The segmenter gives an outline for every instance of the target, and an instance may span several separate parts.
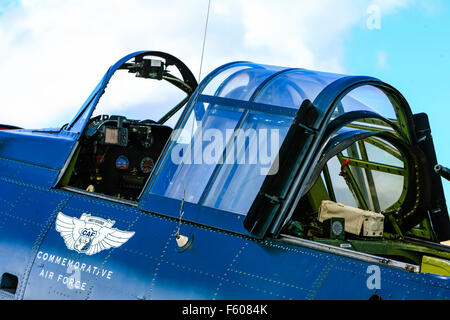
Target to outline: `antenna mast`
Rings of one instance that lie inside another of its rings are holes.
[[[183,194],[182,199],[179,216],[179,221],[177,230],[175,236],[177,243],[180,248],[184,248],[186,246],[190,245],[191,241],[186,236],[180,235],[180,231],[182,219],[184,212],[183,208],[185,199],[186,187],[186,180],[182,183],[184,183]],[[211,0],[208,0],[208,5],[207,14],[204,32],[203,39],[201,58],[199,70],[198,83],[200,83],[201,79],[202,67],[204,55],[206,40],[207,30],[209,19]],[[194,127],[195,117],[193,117],[193,121],[191,129],[191,139],[193,139],[194,131],[193,133]],[[197,99],[197,95],[194,99],[193,104],[195,104]]]

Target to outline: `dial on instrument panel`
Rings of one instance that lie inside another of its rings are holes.
[[[152,158],[148,157],[144,157],[141,161],[140,166],[141,171],[146,174],[148,173],[152,170],[154,166],[154,162],[153,162]]]

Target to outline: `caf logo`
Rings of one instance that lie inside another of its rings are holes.
[[[97,232],[95,231],[91,228],[87,229],[88,228],[84,228],[80,233],[81,235],[76,241],[74,247],[75,250],[79,252],[84,252],[88,250]]]
[[[133,236],[135,232],[127,231],[122,231],[112,227],[116,222],[112,220],[93,216],[89,214],[83,213],[80,218],[72,217],[65,215],[61,212],[59,212],[56,219],[56,230],[61,234],[68,249],[76,251],[88,255],[92,255],[104,250],[114,247],[119,247],[126,242]]]

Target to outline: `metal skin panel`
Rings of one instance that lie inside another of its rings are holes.
[[[449,278],[425,274],[413,274],[406,271],[379,264],[375,265],[380,269],[381,289],[369,289],[367,284],[371,275],[368,271],[373,264],[330,253],[272,240],[259,240],[190,223],[181,223],[180,234],[189,236],[193,241],[190,248],[182,252],[177,247],[174,235],[178,227],[178,220],[142,212],[135,207],[81,195],[73,195],[64,207],[59,208],[64,214],[78,218],[85,212],[97,217],[115,220],[114,228],[136,232],[133,236],[120,247],[107,249],[93,255],[88,255],[68,249],[61,235],[55,228],[56,210],[47,214],[51,219],[45,239],[39,247],[33,251],[36,255],[23,298],[28,299],[244,299],[368,299],[376,293],[384,299],[450,299],[450,287]],[[70,260],[86,264],[79,274],[79,281],[84,284],[82,289],[69,288],[63,278],[76,278],[75,272],[67,267]],[[59,263],[43,260],[44,253],[61,258]],[[29,226],[23,226],[20,233],[17,225],[14,232],[22,234]],[[32,236],[27,242],[23,242],[22,247],[31,246]],[[65,198],[69,198],[72,192],[65,192]],[[51,210],[51,205],[38,211]],[[48,278],[50,272],[54,272],[52,278]]]
[[[64,165],[72,150],[75,144],[75,137],[71,136],[61,135],[57,132],[49,133],[44,133],[33,130],[0,130],[0,156],[4,158],[17,160],[18,161],[54,169],[61,169]]]
[[[35,165],[7,159],[0,157],[0,180],[7,182],[15,183],[33,186],[49,190],[54,184],[58,176],[59,172],[58,170],[51,169]]]
[[[55,228],[56,215],[45,240],[40,247],[36,257],[36,261],[30,273],[30,281],[24,299],[80,299],[99,298],[97,294],[91,297],[94,287],[101,290],[104,298],[127,299],[136,299],[136,296],[128,295],[126,290],[127,284],[133,284],[133,289],[138,290],[140,286],[131,280],[138,275],[136,268],[130,262],[128,253],[122,251],[121,259],[116,259],[116,254],[114,249],[103,250],[93,255],[88,255],[68,248],[61,234]],[[61,211],[65,216],[79,218],[83,213],[87,213],[94,217],[115,220],[114,228],[125,231],[129,230],[134,231],[133,226],[140,216],[139,212],[133,207],[120,205],[107,201],[85,196],[75,195]],[[71,278],[81,281],[79,288],[70,288],[66,285]],[[132,238],[122,246],[130,248],[137,247],[143,244],[129,244],[136,240]],[[79,261],[79,274],[75,269],[70,267],[71,260],[74,264]],[[116,276],[122,272],[130,275],[129,279],[124,279]]]
[[[56,184],[58,176],[72,152],[76,143],[76,137],[61,135],[57,132],[44,134],[39,132],[32,131],[12,130],[0,130],[0,177],[4,180],[28,184],[44,188],[49,189]]]
[[[27,283],[28,277],[36,252],[44,238],[53,220],[53,216],[64,204],[71,195],[65,194],[57,190],[51,191],[30,187],[22,184],[16,184],[0,181],[0,190],[2,190],[0,197],[0,276],[6,273],[8,273],[18,277],[18,287],[15,295],[7,295],[7,298],[21,298]]]
[[[414,274],[388,267],[380,266],[380,288],[369,290],[366,283],[371,282],[369,277],[372,273],[370,271],[371,264],[354,261],[350,261],[347,259],[337,259],[326,275],[327,281],[323,281],[314,296],[314,299],[330,299],[331,296],[338,297],[343,300],[355,300],[360,299],[365,300],[370,299],[373,295],[377,295],[386,300],[446,300],[450,299],[450,287],[449,278],[445,279],[435,275],[427,274]]]
[[[186,202],[183,205],[183,219],[186,221],[196,222],[205,225],[218,228],[223,230],[235,232],[245,235],[249,235],[248,231],[244,228],[243,224],[244,216],[240,214],[199,205]],[[163,215],[177,219],[180,215],[180,210],[182,201],[175,199],[162,197],[158,195],[147,193],[142,198],[139,205],[139,208],[148,212],[156,212]],[[145,206],[141,205],[143,202]]]

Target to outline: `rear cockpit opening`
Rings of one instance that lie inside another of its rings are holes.
[[[413,144],[415,131],[407,130],[411,117],[403,112],[398,99],[381,88],[364,86],[349,93],[338,101],[321,144],[320,155],[311,167],[309,179],[280,234],[374,255],[403,262],[409,264],[421,265],[424,257],[431,256],[437,259],[449,259],[450,250],[438,244],[438,236],[433,226],[429,210],[431,188],[424,151]]]
[[[298,230],[300,225],[303,231],[296,234],[304,237],[337,238],[336,234],[330,233],[329,226],[324,221],[324,215],[319,215],[327,209],[337,210],[336,217],[346,218],[347,229],[345,235],[339,235],[339,239],[378,239],[383,238],[383,224],[384,216],[391,214],[395,215],[402,207],[408,187],[408,179],[409,173],[407,157],[397,148],[387,141],[377,137],[370,137],[356,141],[343,150],[335,150],[324,156],[315,171],[306,193],[301,199],[292,217],[292,226],[290,230]],[[364,230],[364,220],[370,220],[376,215],[379,219],[381,232],[372,233],[375,231]],[[349,223],[355,223],[356,229],[352,229]]]
[[[421,265],[424,257],[433,257],[437,259],[449,259],[450,249],[435,243],[436,236],[429,218],[426,214],[414,226],[406,228],[407,218],[424,210],[419,204],[419,200],[424,198],[423,184],[416,183],[420,180],[419,167],[414,161],[411,153],[400,144],[394,143],[401,141],[389,133],[384,133],[380,135],[365,136],[352,142],[340,141],[341,148],[326,149],[314,172],[303,196],[298,203],[292,216],[281,232],[283,234],[324,244],[374,255],[390,260],[400,261],[408,264]],[[330,140],[333,145],[340,139]]]
[[[359,141],[332,157],[323,167],[319,176],[311,188],[300,200],[290,221],[285,225],[282,234],[337,247],[365,253],[410,264],[420,265],[424,254],[440,257],[448,255],[431,248],[420,248],[414,244],[408,243],[408,238],[420,235],[422,239],[430,241],[434,239],[427,218],[407,232],[402,232],[397,221],[401,221],[400,215],[407,206],[405,201],[408,190],[408,175],[413,174],[406,163],[406,157],[385,141],[377,139],[372,141],[363,140]],[[366,148],[368,155],[362,150],[376,140],[378,151],[374,146]],[[391,153],[378,147],[389,145]]]

